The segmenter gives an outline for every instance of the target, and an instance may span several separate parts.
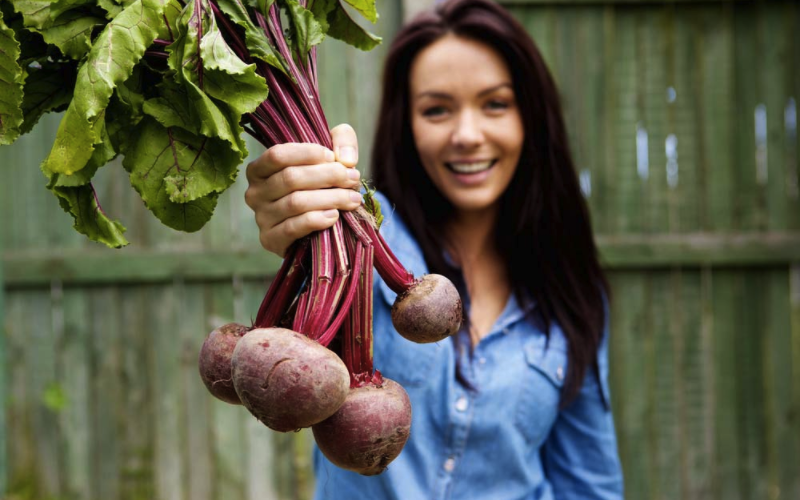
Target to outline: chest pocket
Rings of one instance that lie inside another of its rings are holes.
[[[520,397],[515,417],[515,424],[528,443],[538,447],[545,439],[556,419],[558,414],[558,407],[566,373],[567,365],[567,353],[563,348],[550,346],[546,349],[542,338],[528,343],[524,348],[525,368],[521,383]]]

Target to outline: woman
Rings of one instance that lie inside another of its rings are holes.
[[[316,452],[317,498],[368,499],[621,499],[622,479],[607,386],[607,284],[598,262],[587,209],[571,160],[556,88],[539,52],[520,24],[489,0],[452,0],[418,17],[399,32],[388,55],[371,172],[387,219],[380,230],[399,258],[416,276],[430,272],[444,274],[460,287],[467,320],[460,334],[436,345],[416,345],[401,338],[392,327],[389,312],[395,294],[376,276],[374,308],[375,366],[407,389],[413,405],[412,434],[404,450],[382,475],[368,478],[336,468]],[[263,247],[282,256],[294,240],[335,223],[339,211],[357,207],[357,139],[352,129],[341,125],[332,130],[335,152],[316,145],[287,144],[273,147],[248,167],[247,202],[255,212]]]

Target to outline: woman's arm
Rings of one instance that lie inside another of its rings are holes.
[[[600,385],[592,369],[587,373],[583,386],[577,398],[561,411],[543,447],[542,458],[546,474],[552,485],[556,500],[623,500],[623,476],[618,454],[615,430],[610,404],[608,385],[608,327],[606,326],[598,354]]]

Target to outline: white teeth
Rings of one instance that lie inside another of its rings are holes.
[[[462,163],[448,163],[449,167],[457,173],[465,174],[469,174],[479,172],[487,169],[493,165],[493,161],[484,161],[486,162]]]

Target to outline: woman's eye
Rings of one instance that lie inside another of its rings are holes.
[[[494,100],[493,101],[489,101],[486,105],[488,109],[493,110],[503,110],[508,108],[509,107],[508,103],[504,101]]]
[[[435,106],[424,109],[422,113],[424,117],[435,117],[440,116],[446,113],[446,109],[442,106]]]

